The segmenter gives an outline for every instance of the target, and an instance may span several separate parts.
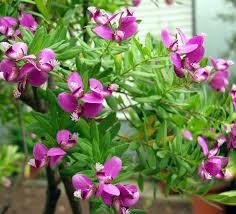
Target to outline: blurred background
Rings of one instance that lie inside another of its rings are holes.
[[[156,0],[142,0],[136,11],[136,16],[142,20],[139,29],[138,37],[142,40],[148,32],[156,36],[160,37],[161,30],[164,26],[168,26],[173,32],[175,27],[180,27],[189,36],[202,33],[206,34],[205,40],[206,54],[215,57],[223,57],[236,61],[236,4],[236,0]],[[1,120],[0,129],[0,181],[1,185],[0,198],[0,206],[6,192],[8,192],[11,185],[10,177],[18,172],[19,163],[23,158],[21,154],[19,129],[17,119],[17,115],[13,121],[8,122],[8,117],[12,119],[12,115],[6,115],[1,113],[3,108],[9,108],[5,102],[0,102],[0,116]],[[163,187],[161,183],[158,187],[156,200],[153,199],[153,186],[147,181],[145,184],[145,192],[141,195],[143,196],[138,206],[144,209],[149,213],[175,214],[200,213],[196,207],[202,206],[201,214],[236,213],[233,211],[227,211],[207,205],[196,199],[192,207],[193,200],[173,193],[166,199],[162,193]],[[13,214],[19,214],[23,213],[28,214],[32,213],[37,214],[42,213],[45,196],[46,183],[43,172],[30,171],[29,167],[25,171],[26,183],[15,193],[12,208],[7,212]],[[65,195],[62,195],[59,201],[57,209],[58,214],[69,213],[71,212]],[[125,118],[121,117],[123,126],[121,130],[121,134],[125,134],[131,132],[128,128]],[[28,143],[32,146],[35,142],[34,136],[28,133],[29,138]],[[86,201],[83,205],[86,214]],[[13,108],[10,112],[14,113]]]

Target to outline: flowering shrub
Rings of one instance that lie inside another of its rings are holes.
[[[33,147],[33,159],[28,160],[30,166],[38,169],[47,168],[48,192],[52,191],[47,200],[54,200],[46,209],[46,213],[53,213],[59,195],[54,174],[57,170],[64,184],[74,213],[78,213],[78,199],[91,201],[93,209],[99,212],[117,212],[124,214],[131,212],[143,212],[131,209],[138,201],[143,190],[143,178],[150,176],[155,180],[166,181],[165,194],[170,190],[187,193],[204,194],[209,190],[204,186],[212,184],[205,180],[202,186],[202,180],[221,179],[232,176],[228,168],[230,152],[236,147],[235,119],[236,98],[234,85],[229,93],[229,68],[234,62],[221,59],[216,60],[211,57],[204,57],[204,34],[187,38],[180,28],[177,27],[178,37],[164,27],[161,33],[161,39],[155,38],[148,34],[143,44],[136,37],[138,30],[138,18],[131,8],[122,6],[138,5],[141,1],[134,1],[121,5],[110,5],[103,1],[94,1],[92,5],[85,0],[81,5],[75,1],[68,1],[61,7],[49,2],[46,6],[43,1],[35,1],[35,5],[19,5],[19,15],[15,5],[8,4],[12,10],[3,11],[0,21],[1,39],[1,77],[4,94],[13,94],[15,98],[31,108],[24,116],[27,126],[27,131],[34,134],[34,138],[38,141]],[[119,132],[121,124],[117,117],[118,111],[124,115],[134,133],[127,136]],[[135,173],[138,177],[136,184],[123,185],[123,182]],[[135,151],[134,162],[125,153]],[[166,2],[172,5],[172,0]],[[50,11],[51,6],[56,7]]]

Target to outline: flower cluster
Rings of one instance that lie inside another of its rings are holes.
[[[209,57],[210,60],[216,72],[212,75],[210,82],[210,86],[216,91],[225,91],[225,89],[228,85],[229,72],[228,71],[229,66],[233,65],[234,64],[231,60],[227,60],[227,61],[223,59],[214,60],[212,57]]]
[[[204,36],[203,35],[199,36],[197,35],[189,39],[187,39],[187,38],[180,28],[177,28],[180,37],[182,42],[182,46],[179,46],[179,40],[166,28],[164,28],[161,34],[164,45],[171,51],[170,58],[172,62],[174,65],[174,70],[177,76],[180,77],[185,77],[185,70],[189,73],[195,82],[202,82],[209,78],[209,70],[208,68],[204,69],[204,72],[201,67],[200,69],[199,63],[203,57],[205,51],[203,45],[204,40]]]
[[[37,22],[35,20],[32,15],[28,13],[22,14],[22,11],[20,11],[20,13],[19,20],[16,19],[12,17],[7,16],[5,17],[1,17],[0,20],[0,33],[6,36],[6,37],[10,37],[14,35],[14,34],[23,40],[20,30],[20,28],[19,28],[15,30],[15,26],[19,25],[23,27],[24,28],[29,29],[34,34],[38,26]],[[13,39],[14,41],[14,38]]]
[[[117,12],[112,15],[105,13],[102,14],[100,9],[98,9],[94,7],[89,7],[88,9],[93,20],[99,26],[97,26],[93,28],[93,32],[97,34],[97,36],[98,36],[104,39],[114,41],[120,42],[123,40],[129,39],[130,38],[136,33],[138,29],[138,25],[136,22],[136,17],[133,16],[133,12],[132,10],[127,8],[125,11],[121,11]],[[125,12],[126,16],[122,17]]]
[[[134,185],[123,185],[119,184],[115,185],[112,184],[113,179],[118,176],[122,167],[122,163],[121,159],[117,157],[113,157],[104,164],[104,166],[99,163],[96,164],[96,177],[98,178],[99,184],[97,188],[95,184],[90,178],[86,176],[81,174],[77,174],[72,177],[72,182],[75,189],[74,196],[83,200],[89,199],[93,196],[97,197],[95,198],[101,197],[104,202],[108,207],[113,205],[120,214],[129,214],[129,208],[136,204],[140,196],[137,187]]]
[[[57,142],[60,146],[61,148],[58,147],[52,148],[48,150],[46,146],[44,144],[40,143],[35,144],[33,151],[34,159],[29,160],[29,165],[36,168],[41,168],[47,166],[49,162],[50,163],[50,167],[52,167],[56,165],[59,161],[63,159],[63,157],[66,153],[66,151],[68,151],[77,144],[77,142],[78,134],[72,134],[70,131],[66,130],[62,130],[57,133]]]
[[[174,71],[178,77],[185,77],[187,71],[192,78],[194,82],[200,83],[209,80],[210,85],[214,90],[219,91],[224,91],[228,84],[228,79],[229,75],[228,70],[229,66],[233,64],[231,60],[226,61],[222,59],[215,60],[211,57],[209,57],[214,69],[216,72],[211,75],[212,69],[211,65],[204,68],[200,68],[200,62],[203,58],[205,50],[203,46],[204,40],[204,35],[197,35],[189,39],[185,35],[180,28],[177,28],[177,31],[181,39],[182,45],[183,46],[179,46],[179,41],[167,28],[163,28],[161,36],[164,44],[172,53],[170,55],[170,59],[174,65]]]
[[[207,138],[205,137],[198,136],[198,142],[199,144],[202,148],[204,155],[207,159],[206,161],[202,161],[198,171],[202,178],[205,179],[210,179],[213,177],[220,179],[222,179],[228,176],[229,176],[225,170],[226,166],[227,166],[229,161],[229,157],[220,156],[216,156],[220,146],[225,142],[225,138],[219,140],[217,144],[217,142],[215,142],[213,147],[209,152],[208,147],[206,142]]]
[[[198,136],[197,139],[198,144],[201,146],[203,153],[206,158],[206,160],[202,160],[201,164],[198,170],[198,172],[203,179],[212,179],[212,177],[214,177],[218,179],[224,179],[225,177],[229,177],[230,175],[226,170],[229,161],[229,157],[220,156],[216,155],[218,153],[219,149],[226,141],[226,139],[224,135],[219,135],[218,133],[218,137],[214,137],[215,141],[212,149],[209,151],[207,143],[207,139],[208,140],[206,136]],[[184,130],[183,133],[184,137],[189,140],[193,140],[193,138],[192,134],[188,130]],[[208,132],[209,132],[213,133],[215,129],[211,128]],[[206,130],[203,131],[206,132]]]
[[[232,149],[236,148],[236,124],[233,123],[229,125],[230,126],[225,125],[224,128],[226,132],[228,135],[228,142],[227,147],[228,149]]]
[[[18,83],[18,88],[15,92],[15,96],[19,96],[25,88],[27,82],[28,83],[35,87],[38,87],[45,83],[48,79],[48,72],[54,69],[58,62],[55,59],[55,53],[50,49],[46,48],[41,51],[38,56],[37,63],[32,59],[36,59],[36,56],[32,54],[27,56],[28,46],[22,42],[18,42],[11,45],[7,42],[3,42],[3,46],[5,50],[5,54],[7,57],[2,60],[0,64],[0,73],[2,72],[3,79],[8,82]],[[17,62],[24,61],[29,61],[25,64],[19,69],[17,63]]]
[[[102,102],[103,104],[103,99],[111,95],[113,93],[112,92],[116,91],[118,86],[115,84],[108,85],[108,87],[107,88],[103,88],[102,84],[97,80],[93,78],[89,80],[91,93],[84,94],[84,86],[81,78],[79,74],[75,72],[72,72],[69,77],[68,80],[68,86],[71,92],[72,93],[68,93],[64,92],[59,94],[58,98],[58,102],[62,109],[67,112],[71,112],[72,113],[71,117],[73,121],[78,121],[81,115],[89,118],[94,117],[100,113],[102,111],[103,107]],[[83,102],[83,104],[78,104],[78,100]]]

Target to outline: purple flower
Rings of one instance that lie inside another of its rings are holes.
[[[198,170],[199,173],[203,179],[210,179],[213,177],[220,179],[223,179],[225,176],[225,169],[228,164],[229,158],[227,157],[219,156],[215,156],[218,151],[219,147],[222,143],[221,141],[219,144],[215,143],[212,150],[209,151],[208,148],[206,141],[203,137],[199,136],[198,138],[198,142],[199,144],[202,148],[204,155],[207,159],[206,163],[204,160],[203,160]]]
[[[89,12],[90,12],[90,16],[92,17],[94,22],[100,25],[106,24],[109,20],[109,15],[105,13],[106,14],[101,14],[101,13],[100,9],[95,8],[97,7],[92,6],[88,8]]]
[[[128,213],[128,209],[133,206],[137,203],[140,197],[140,195],[137,186],[133,185],[125,185],[125,186],[118,184],[117,187],[120,191],[120,195],[117,197],[116,197],[113,199],[115,208],[116,208],[119,213],[120,214],[124,214]]]
[[[52,49],[46,48],[44,49],[40,52],[38,56],[38,60],[37,64],[38,68],[44,71],[48,72],[53,70],[54,68],[58,63],[55,58],[55,54]]]
[[[194,71],[199,68],[199,63],[203,57],[205,51],[203,46],[204,38],[201,34],[201,36],[195,36],[188,40],[182,30],[178,28],[177,29],[182,42],[182,46],[180,48],[179,46],[179,42],[177,38],[166,28],[164,28],[161,34],[164,45],[171,51],[174,52],[170,54],[170,58],[172,62],[174,65],[174,70],[177,76],[180,77],[184,77],[185,73],[184,69],[186,69],[189,73],[193,79],[193,80],[197,82],[201,80],[201,82],[203,78],[202,74],[198,74],[203,72],[201,71],[197,71],[196,75],[192,74],[192,71]]]
[[[231,130],[228,134],[228,141],[227,148],[232,149],[236,148],[236,125],[234,124]]]
[[[192,75],[194,81],[198,83],[201,83],[208,80],[210,76],[210,73],[212,68],[209,66],[208,66],[204,68],[199,68],[194,72],[193,77]]]
[[[18,76],[18,67],[16,63],[8,59],[3,59],[0,64],[0,71],[3,72],[3,76],[5,81],[10,82],[17,82]]]
[[[22,92],[24,90],[26,82],[30,84],[35,87],[38,87],[45,83],[48,79],[48,73],[44,71],[40,70],[32,64],[28,63],[25,63],[20,70],[19,76],[18,79],[19,85],[23,87],[18,91]]]
[[[209,57],[210,60],[213,66],[216,71],[224,71],[228,69],[229,67],[230,66],[234,64],[234,62],[230,60],[226,60],[219,58],[221,59],[214,60],[214,58],[213,57]]]
[[[21,26],[28,29],[32,32],[35,33],[36,30],[38,25],[37,23],[31,14],[27,13],[25,14],[24,14],[19,17],[19,21]]]
[[[59,148],[52,148],[48,150],[46,146],[45,145],[41,143],[36,143],[33,150],[34,159],[31,159],[28,164],[36,168],[41,168],[45,166],[50,162],[50,167],[52,167],[60,161],[66,153],[66,152]]]
[[[185,138],[189,140],[193,140],[193,138],[191,132],[187,130],[183,130],[182,132]]]
[[[8,49],[5,54],[6,54],[6,56],[12,60],[18,61],[20,60],[24,60],[33,61],[31,60],[36,58],[36,56],[34,55],[30,55],[24,56],[26,55],[28,50],[28,45],[27,47],[26,43],[20,42],[16,42],[18,43],[15,43],[9,48]]]
[[[72,73],[71,73],[68,79],[68,86],[72,94],[64,92],[60,94],[59,93],[58,100],[59,104],[62,108],[64,111],[73,113],[72,114],[72,120],[76,121],[79,120],[80,116],[82,115],[89,118],[94,117],[99,114],[102,110],[103,106],[102,107],[103,98],[107,98],[106,97],[111,95],[113,91],[115,91],[117,88],[115,84],[109,85],[105,90],[102,85],[99,81],[95,79],[89,79],[91,92],[93,93],[84,94],[84,88],[82,80],[78,73],[74,72]],[[84,104],[80,105],[78,105],[78,100],[80,100],[84,102]]]
[[[60,146],[60,147],[66,151],[68,151],[72,148],[77,144],[78,134],[72,134],[70,131],[66,130],[60,130],[59,132],[58,130],[57,137],[57,142]]]
[[[49,159],[47,155],[48,150],[46,146],[45,145],[41,143],[38,143],[34,145],[33,151],[34,159],[31,159],[29,162],[30,165],[36,168],[41,168],[47,165],[49,161]]]
[[[114,41],[121,42],[122,40],[131,38],[137,31],[138,29],[138,25],[136,22],[136,17],[134,17],[132,12],[128,9],[126,9],[127,14],[124,18],[123,16],[122,18],[123,12],[118,12],[113,15],[106,21],[105,19],[107,19],[108,15],[104,14],[106,18],[103,18],[103,22],[100,21],[100,25],[94,28],[93,27],[93,32],[97,34],[100,37],[104,39]],[[114,19],[118,27],[114,29],[113,30],[111,23]],[[116,22],[115,18],[120,14],[120,18]],[[103,16],[101,15],[100,14],[100,9],[99,11],[99,17]],[[96,22],[99,24],[97,20]],[[95,14],[97,13],[96,11]]]
[[[93,196],[96,190],[96,186],[95,185],[90,178],[84,175],[80,174],[77,174],[73,176],[72,179],[73,186],[76,191],[74,192],[74,196],[80,199],[84,200],[88,199]]]
[[[236,96],[236,85],[233,85],[231,89],[230,93],[234,99]]]
[[[47,153],[47,155],[50,159],[50,167],[52,167],[56,165],[59,161],[63,159],[63,156],[67,153],[60,148],[51,148]]]
[[[211,78],[210,82],[210,86],[216,91],[224,92],[226,87],[227,87],[229,82],[228,81],[229,75],[228,71],[217,71],[216,74],[215,72]]]
[[[137,7],[138,6],[140,5],[141,1],[142,0],[132,0],[133,5]]]
[[[233,85],[231,89],[230,94],[231,94],[234,107],[235,112],[236,110],[236,85]]]
[[[5,17],[1,17],[0,20],[0,33],[4,34],[6,37],[13,36],[15,32],[14,28],[12,27],[18,24],[18,21],[14,18],[7,16]]]
[[[121,159],[117,157],[113,157],[104,164],[104,166],[101,171],[97,171],[99,170],[97,169],[96,175],[99,181],[99,185],[98,189],[96,193],[96,197],[102,196],[103,199],[105,204],[109,206],[111,206],[111,201],[106,198],[107,195],[112,196],[118,196],[120,195],[120,191],[119,190],[115,185],[111,184],[112,180],[118,176],[122,167],[122,163]]]

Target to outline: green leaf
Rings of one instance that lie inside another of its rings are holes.
[[[135,101],[142,103],[150,103],[159,101],[161,98],[161,96],[157,95],[152,95],[154,96],[145,97],[141,97],[135,98]]]
[[[27,29],[22,27],[21,25],[20,27],[20,32],[23,38],[25,43],[28,45],[31,43],[33,39],[33,35],[31,31]]]
[[[121,145],[114,146],[110,149],[109,149],[107,153],[111,155],[112,156],[120,156],[129,148],[129,144],[125,143],[123,144],[119,144]]]
[[[81,48],[80,47],[70,48],[72,47],[68,48],[68,50],[61,52],[63,53],[58,53],[56,54],[56,58],[59,60],[64,60],[71,59],[78,55],[81,51]]]
[[[41,14],[43,14],[43,15],[48,21],[50,19],[49,12],[47,8],[46,3],[45,4],[44,0],[35,0],[36,5]]]
[[[95,121],[96,120],[92,120],[91,122],[90,135],[91,139],[95,139],[98,143],[99,141],[99,134],[98,127]]]
[[[236,204],[236,190],[232,190],[230,191],[224,192],[219,194],[209,195],[205,197],[206,199],[215,201],[223,204],[235,206]]]
[[[37,30],[34,37],[29,46],[29,54],[33,54],[38,55],[38,54],[44,47],[44,43],[46,40],[46,38],[47,34],[45,26],[40,26]]]
[[[110,96],[106,98],[106,101],[108,105],[112,110],[117,111],[118,109],[117,105],[118,107],[118,102],[116,98],[114,96]]]
[[[147,212],[143,210],[137,209],[130,209],[131,213],[132,214],[147,214]]]
[[[138,179],[138,186],[141,192],[143,192],[144,183],[143,176],[142,174],[139,174]]]
[[[102,120],[98,126],[99,132],[100,134],[104,133],[117,122],[116,113],[112,112],[114,113],[109,114],[106,118]]]
[[[79,122],[77,124],[78,131],[80,135],[80,136],[85,137],[89,139],[90,137],[90,128],[87,122],[82,118],[80,118]]]

